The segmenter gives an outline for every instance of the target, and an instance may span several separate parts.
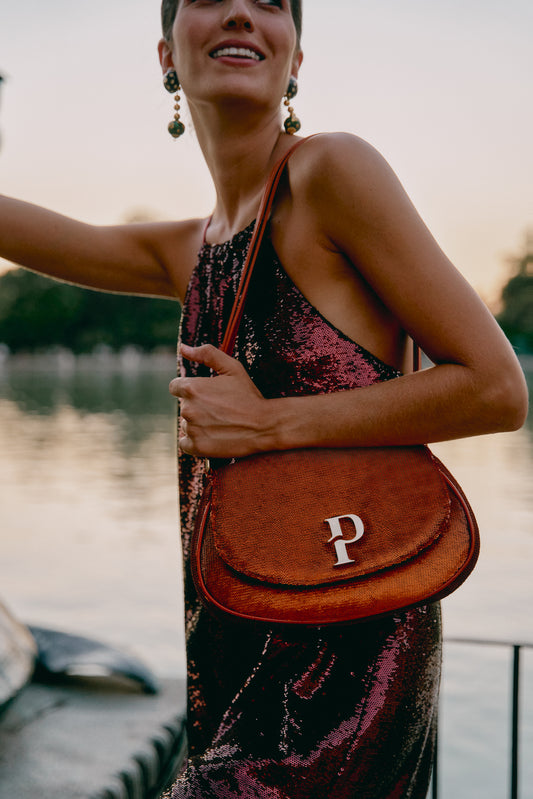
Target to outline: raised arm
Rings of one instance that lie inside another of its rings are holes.
[[[200,219],[178,223],[162,223],[110,226],[96,226],[80,222],[37,206],[0,195],[0,256],[14,263],[57,279],[105,291],[183,298],[201,236],[202,224]]]

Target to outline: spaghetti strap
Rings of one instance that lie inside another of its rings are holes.
[[[202,240],[202,246],[205,246],[207,242],[206,239],[207,235],[207,231],[211,223],[213,217],[212,213],[208,218],[204,228]]]

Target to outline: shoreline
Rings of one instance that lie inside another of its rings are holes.
[[[65,348],[57,348],[40,352],[10,353],[7,347],[0,343],[0,371],[15,371],[29,369],[36,371],[56,370],[63,373],[88,370],[133,372],[140,371],[176,370],[177,355],[175,350],[163,348],[148,353],[130,344],[117,352],[104,345],[89,353],[76,354]],[[533,373],[533,353],[522,353],[517,356],[524,372]]]
[[[38,352],[18,353],[12,354],[0,346],[0,372],[22,371],[26,370],[39,371],[57,371],[61,373],[72,373],[78,371],[120,371],[129,373],[147,371],[176,371],[177,359],[176,350],[164,349],[146,352],[130,345],[119,351],[114,351],[104,345],[91,353],[74,354],[71,350],[60,348]]]

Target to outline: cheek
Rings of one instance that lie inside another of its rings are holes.
[[[280,24],[276,30],[273,30],[273,35],[283,50],[284,51],[289,54],[291,66],[300,51],[295,28],[293,24],[289,26],[286,24]]]
[[[186,20],[180,20],[178,14],[174,23],[172,40],[173,47],[174,62],[179,75],[180,64],[184,68],[191,55],[195,48],[195,38],[194,29],[187,25]]]
[[[174,46],[178,56],[187,57],[193,54],[201,48],[202,42],[208,35],[214,23],[211,14],[207,13],[197,14],[191,11],[191,7],[182,2],[177,12],[172,30],[172,38]]]

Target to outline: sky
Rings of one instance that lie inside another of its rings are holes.
[[[531,32],[533,28],[533,2],[527,0],[350,0],[304,0],[303,64],[294,105],[304,135],[323,130],[345,130],[367,139],[388,159],[444,251],[486,300],[493,304],[509,271],[508,257],[522,253],[527,229],[533,229],[533,111],[531,79]],[[163,220],[210,214],[215,195],[190,124],[184,137],[174,141],[165,129],[173,114],[171,96],[163,89],[156,48],[159,35],[159,0],[25,0],[24,4],[4,1],[0,17],[0,73],[5,76],[0,103],[0,192],[34,202],[89,222],[110,225],[142,212]]]

